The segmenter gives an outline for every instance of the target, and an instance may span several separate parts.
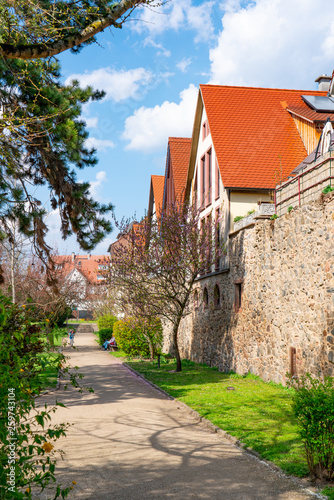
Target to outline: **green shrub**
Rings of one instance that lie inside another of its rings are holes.
[[[117,317],[112,315],[104,315],[100,317],[99,317],[97,321],[99,331],[100,330],[108,328],[109,329],[113,329],[113,326],[116,321],[117,321]]]
[[[58,439],[66,435],[67,424],[62,423],[54,425],[51,421],[51,415],[61,403],[57,403],[53,406],[38,406],[37,398],[43,390],[43,375],[51,368],[66,370],[66,356],[56,352],[51,354],[49,350],[50,346],[42,332],[41,324],[31,322],[29,308],[21,308],[11,303],[7,298],[0,295],[0,403],[0,443],[0,494],[2,499],[32,499],[32,490],[39,495],[42,490],[48,498],[67,498],[71,486],[59,485],[54,474],[57,462],[56,444]]]
[[[237,222],[243,219],[245,217],[243,216],[237,216],[234,218],[234,222]]]
[[[117,344],[128,356],[140,356],[146,358],[153,358],[160,350],[162,339],[162,328],[160,320],[156,319],[150,320],[131,318],[126,319],[128,320],[121,320],[116,322],[114,326],[114,333]]]
[[[274,220],[278,218],[278,216],[276,213],[274,214],[269,218],[272,220]]]
[[[295,391],[293,398],[293,410],[300,427],[300,435],[305,446],[306,457],[309,470],[312,477],[319,478],[325,478],[329,480],[334,479],[334,381],[333,377],[326,377],[323,382],[316,378],[313,378],[309,373],[299,379],[290,379],[290,386],[294,387]]]
[[[289,206],[287,210],[288,214],[289,213],[293,210],[294,207],[293,206]]]
[[[255,209],[249,211],[248,210],[247,215],[251,215],[251,214],[255,213]]]
[[[113,328],[103,328],[98,331],[99,339],[99,344],[102,346],[106,340],[110,340],[113,334]]]
[[[320,493],[323,495],[328,496],[326,497],[330,500],[334,500],[334,487],[332,486],[333,487],[326,486]]]
[[[329,185],[325,187],[322,192],[324,194],[326,194],[330,192],[334,191],[334,188],[330,185]]]

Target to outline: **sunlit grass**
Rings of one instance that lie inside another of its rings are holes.
[[[233,373],[227,374],[221,373],[216,369],[183,360],[183,368],[181,373],[175,373],[176,364],[163,362],[159,370],[156,362],[152,363],[134,360],[128,364],[141,373],[149,380],[156,384],[172,396],[185,403],[214,424],[236,437],[247,446],[260,453],[262,457],[271,461],[282,468],[285,472],[304,477],[308,472],[302,443],[299,438],[297,425],[292,413],[291,404],[292,390],[277,384],[264,382],[258,377],[252,375],[240,376]]]

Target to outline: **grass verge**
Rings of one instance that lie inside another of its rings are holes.
[[[292,390],[277,384],[264,382],[258,377],[252,375],[242,376],[233,373],[227,374],[219,372],[217,369],[187,361],[183,361],[182,373],[175,373],[176,366],[174,362],[162,363],[159,370],[156,362],[148,362],[136,360],[129,360],[128,364],[172,396],[183,402],[216,425],[237,438],[247,446],[260,453],[261,457],[271,461],[283,469],[286,473],[301,477],[308,476],[308,471],[303,446],[299,438],[297,424],[292,414],[291,401]]]

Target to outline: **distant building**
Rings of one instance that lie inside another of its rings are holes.
[[[83,319],[92,317],[95,302],[99,299],[104,290],[105,278],[105,272],[109,269],[110,261],[109,255],[77,255],[73,252],[70,256],[55,256],[53,259],[55,263],[55,273],[62,277],[63,286],[75,288],[75,294],[71,293],[70,305],[72,308],[72,313],[75,318]]]

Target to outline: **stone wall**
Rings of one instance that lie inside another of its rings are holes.
[[[334,197],[328,194],[323,202],[299,207],[275,220],[258,221],[254,226],[242,230],[230,236],[229,255],[230,267],[228,271],[198,280],[196,287],[199,297],[198,304],[193,302],[193,312],[182,321],[179,334],[179,344],[182,357],[217,367],[222,371],[235,371],[241,374],[252,372],[267,380],[285,383],[287,374],[292,368],[292,358],[295,348],[295,369],[299,375],[307,371],[313,374],[334,374]],[[165,328],[165,350],[171,349],[169,331]],[[208,305],[203,304],[203,291],[206,286],[209,297]],[[241,288],[241,307],[237,310],[236,301]],[[220,293],[220,305],[217,302],[216,284]]]

